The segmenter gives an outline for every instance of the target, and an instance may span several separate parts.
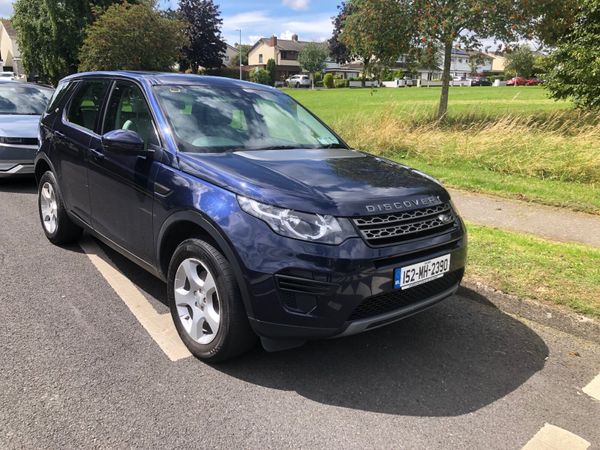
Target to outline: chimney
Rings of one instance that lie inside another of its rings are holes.
[[[272,47],[276,47],[277,45],[277,38],[274,34],[270,39],[269,44]]]
[[[299,39],[297,34],[293,34],[291,37],[292,41],[298,42],[298,38]]]

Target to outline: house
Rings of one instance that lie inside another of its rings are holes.
[[[450,74],[450,78],[467,78],[472,74],[471,57],[476,54],[479,54],[479,63],[475,69],[475,73],[487,73],[493,70],[494,57],[486,53],[472,52],[468,52],[457,47],[452,49],[451,57]],[[436,58],[437,63],[429,67],[420,67],[416,69],[410,65],[406,55],[400,55],[391,70],[412,73],[413,79],[420,79],[424,81],[438,80],[442,78],[443,68],[442,69],[444,55],[442,51],[439,51]],[[328,64],[325,72],[330,72],[342,78],[357,78],[361,76],[364,69],[363,61],[357,60],[349,63],[340,65]]]
[[[265,68],[269,59],[273,59],[276,64],[276,80],[283,80],[302,71],[301,67],[298,61],[298,56],[300,52],[309,42],[299,40],[298,35],[294,34],[290,40],[279,39],[275,36],[268,38],[261,38],[253,45],[248,54],[248,68],[252,69],[257,68]]]
[[[19,50],[16,39],[16,32],[11,24],[10,20],[0,19],[0,71],[12,72],[16,75],[19,76],[24,74],[22,63]]]
[[[224,66],[232,66],[233,64],[234,57],[239,54],[239,50],[236,48],[228,44],[226,44],[226,48],[224,56],[223,54],[222,62]]]
[[[505,70],[506,64],[506,58],[502,54],[498,53],[485,53],[485,55],[492,59],[491,67],[488,74],[503,74]]]

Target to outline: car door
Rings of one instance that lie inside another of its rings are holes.
[[[102,146],[101,136],[94,137],[91,142],[91,154],[89,169],[90,196],[93,225],[95,230],[129,252],[146,262],[152,262],[154,253],[153,236],[153,214],[154,180],[158,165],[154,158],[159,142],[150,108],[140,88],[131,81],[115,81],[105,108],[102,130],[102,134],[115,130],[128,130],[137,132],[144,141],[147,153],[141,154],[110,150]]]
[[[108,80],[92,79],[79,81],[71,98],[64,110],[61,119],[55,121],[54,132],[54,162],[57,167],[62,196],[67,208],[85,222],[90,224],[90,204],[88,178],[88,168],[89,146],[91,139],[98,136],[96,132],[100,110],[110,83]]]

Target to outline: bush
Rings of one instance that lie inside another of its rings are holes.
[[[342,79],[336,79],[334,83],[334,87],[337,88],[346,88],[350,85],[349,84],[348,80]]]
[[[329,89],[334,88],[334,78],[332,74],[330,73],[326,73],[323,79],[323,83],[325,87]]]
[[[250,78],[253,82],[266,85],[269,85],[270,81],[269,73],[264,69],[255,69],[257,70],[253,70],[250,74]]]

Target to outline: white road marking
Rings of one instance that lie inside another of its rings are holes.
[[[591,446],[590,442],[568,431],[556,426],[546,423],[536,434],[523,448],[522,450],[585,450]]]
[[[584,393],[595,399],[600,401],[600,374],[599,374],[587,385],[582,389]]]
[[[170,314],[159,314],[131,281],[107,262],[107,258],[104,252],[92,238],[85,236],[79,244],[97,269],[123,301],[136,318],[171,361],[175,361],[192,356],[181,340],[173,324]]]

